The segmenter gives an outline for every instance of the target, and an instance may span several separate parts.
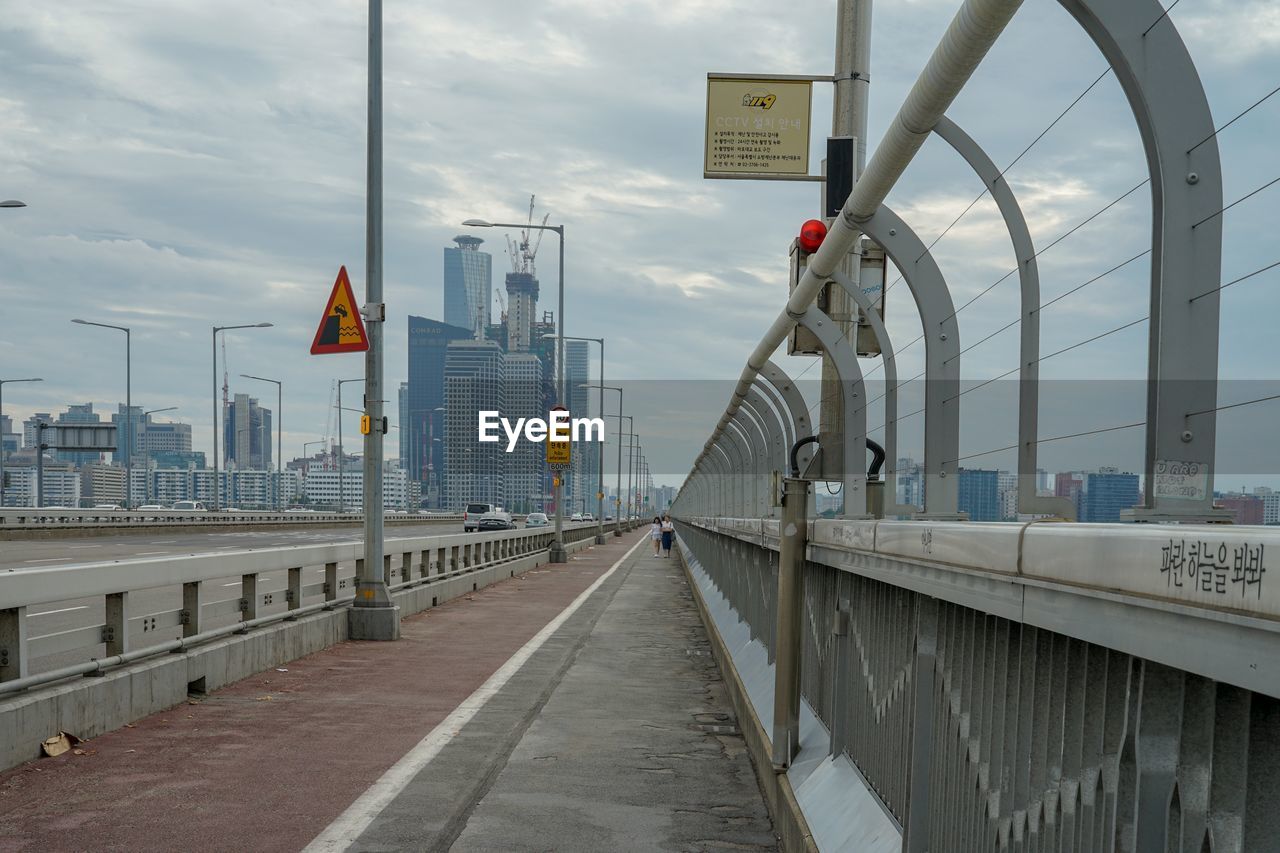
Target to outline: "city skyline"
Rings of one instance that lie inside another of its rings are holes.
[[[257,3],[215,22],[196,5],[171,4],[155,17],[128,14],[109,3],[64,6],[61,18],[17,6],[0,41],[16,60],[6,103],[11,151],[0,167],[5,193],[29,203],[0,217],[0,248],[11,261],[0,287],[23,321],[0,339],[0,361],[46,382],[9,389],[4,408],[18,420],[77,400],[111,406],[124,395],[123,342],[76,331],[62,305],[80,302],[133,329],[135,395],[178,405],[192,426],[194,448],[212,453],[210,407],[200,379],[208,374],[208,324],[271,321],[276,329],[226,332],[229,373],[279,371],[286,387],[285,457],[322,435],[332,379],[360,373],[359,356],[304,356],[337,267],[346,262],[358,291],[362,283],[363,151],[361,14],[338,4],[316,3],[295,44],[280,46],[270,34],[299,23]],[[395,80],[417,76],[443,83],[414,90],[391,83],[399,107],[387,113],[387,357],[389,387],[396,388],[409,343],[400,332],[408,315],[437,316],[445,288],[440,254],[473,215],[522,222],[529,191],[574,234],[566,249],[567,333],[609,337],[606,373],[621,382],[736,376],[750,342],[745,335],[775,314],[785,292],[786,246],[817,205],[812,186],[702,180],[699,144],[706,69],[748,66],[771,72],[813,73],[815,60],[796,45],[829,45],[827,4],[808,0],[773,25],[785,50],[730,47],[769,6],[748,1],[730,21],[704,3],[656,16],[622,3],[607,15],[571,4],[541,10],[502,1],[469,12],[400,10],[388,31],[387,62]],[[1008,175],[1029,212],[1032,238],[1043,247],[1116,198],[1109,211],[1040,259],[1043,293],[1055,297],[1138,253],[1150,220],[1144,190],[1120,199],[1146,173],[1131,116],[1114,80],[1104,78]],[[1052,6],[1023,8],[950,113],[1005,166],[1072,100],[1081,62],[1104,66],[1091,44]],[[949,227],[978,191],[944,146],[932,140],[889,201],[929,243],[947,233],[932,249],[962,305],[1011,269],[1008,240],[989,200],[980,199],[960,224]],[[1280,75],[1280,32],[1262,2],[1205,2],[1170,10],[1198,65],[1215,116],[1224,122],[1267,92],[1257,83]],[[1041,348],[1049,353],[1080,340],[1083,326],[1104,331],[1144,316],[1150,264],[1140,257],[1046,314]],[[878,52],[870,121],[875,138],[941,30],[943,17],[922,25],[916,9],[877,10]],[[1226,380],[1268,379],[1271,361],[1260,348],[1277,297],[1261,275],[1223,295],[1221,363]],[[1220,134],[1227,203],[1261,183],[1280,116],[1266,104]],[[1145,324],[1139,324],[1045,363],[1042,377],[1138,376],[1145,361]],[[1224,281],[1269,263],[1262,224],[1280,214],[1275,190],[1251,198],[1225,216]],[[254,111],[219,82],[199,53],[171,56],[158,49],[164,34],[193,31],[210,45],[236,43],[247,59],[243,71],[274,110]],[[553,35],[556,49],[521,57],[518,84],[472,48],[515,22]],[[960,317],[962,342],[977,343],[1016,317],[1016,289],[1005,283]],[[639,132],[620,140],[594,117],[624,117],[617,95],[583,80],[632,79],[643,111]],[[965,354],[964,375],[979,382],[1010,369],[1017,336],[1005,333]],[[565,116],[516,148],[473,145],[474,138],[506,139],[509,122],[538,125],[546,100],[528,97],[534,88],[559,92]],[[906,292],[891,287],[885,317],[895,341],[910,341],[920,330]],[[443,27],[457,38],[447,59],[411,50],[414,34]],[[1223,412],[1220,448],[1228,451],[1264,408]],[[87,110],[112,145],[89,144],[73,131]],[[93,354],[61,374],[43,353],[51,349]],[[671,54],[655,65],[631,47],[659,36]],[[902,378],[921,370],[919,347],[900,353]],[[622,51],[599,48],[619,26],[634,36]],[[183,209],[171,188],[186,186],[203,204]],[[1224,471],[1224,485],[1246,485],[1247,471]],[[831,93],[818,85],[814,113],[824,113]],[[683,452],[667,466],[675,477],[692,457]],[[112,61],[124,46],[137,60],[126,68]],[[1044,60],[1027,72],[1020,60],[1031,49]],[[316,44],[329,48],[326,66],[315,66]],[[245,205],[258,194],[280,200],[275,205]],[[657,330],[681,346],[654,346]],[[687,430],[700,436],[711,423],[698,419]],[[483,246],[502,246],[503,234],[494,230]],[[798,375],[810,361],[796,358],[787,368]]]

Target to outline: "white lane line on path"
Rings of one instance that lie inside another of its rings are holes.
[[[647,539],[641,538],[624,555],[513,655],[487,680],[384,774],[304,849],[304,853],[327,853],[347,850],[378,816],[439,753],[483,707],[521,668],[527,661],[631,555]]]
[[[87,605],[77,606],[28,614],[28,618],[40,616],[50,615],[87,609]]]
[[[160,555],[168,554],[168,551],[154,551],[150,552],[139,552],[133,556],[139,557],[143,556]]]
[[[70,549],[77,549],[75,550],[84,549],[88,549],[102,547],[99,545],[71,545],[66,547]]]
[[[57,562],[65,560],[64,556],[63,557],[51,558],[29,559],[21,562],[25,563],[36,563]]]

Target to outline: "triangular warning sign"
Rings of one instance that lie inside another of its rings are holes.
[[[369,347],[368,339],[360,312],[356,305],[352,289],[345,266],[341,266],[336,280],[310,350],[312,354],[325,354],[368,351]]]

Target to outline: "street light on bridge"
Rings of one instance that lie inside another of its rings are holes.
[[[124,503],[126,510],[130,508],[131,459],[134,440],[132,425],[131,386],[131,329],[127,327],[80,319],[74,319],[70,322],[77,324],[94,326],[122,331],[126,337],[126,404],[125,423],[124,464],[126,488]],[[117,436],[117,448],[121,443]]]
[[[275,428],[277,435],[277,462],[276,503],[278,512],[283,510],[282,497],[282,381],[268,378],[245,374],[240,374],[240,377],[275,384],[277,388],[277,396],[278,396]]]
[[[587,337],[544,334],[541,338],[546,339],[558,338],[562,340],[572,340],[598,343],[600,347],[600,373],[598,386],[600,411],[602,419],[604,414],[604,357],[605,339],[601,337]],[[597,491],[598,499],[596,544],[604,544],[603,521],[603,447],[598,454],[598,484]],[[581,385],[579,387],[586,388],[590,385]]]
[[[268,328],[274,326],[270,321],[253,324],[244,324],[212,327],[213,357],[213,407],[214,411],[213,432],[213,502],[212,511],[218,511],[220,504],[220,491],[218,461],[219,452],[218,437],[218,423],[220,415],[218,404],[217,389],[217,337],[220,332],[237,329],[260,328]]]

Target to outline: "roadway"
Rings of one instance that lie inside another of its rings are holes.
[[[361,526],[347,524],[339,526],[309,526],[250,531],[222,529],[192,532],[176,532],[164,529],[112,531],[108,534],[8,540],[0,542],[0,570],[52,566],[151,556],[165,556],[215,552],[221,550],[238,550],[359,540],[363,535]],[[460,531],[463,523],[457,519],[388,526],[385,531],[388,538],[421,536]]]
[[[345,526],[246,531],[227,530],[173,533],[162,530],[131,532],[100,536],[8,541],[0,543],[0,572],[129,559],[159,559],[176,555],[205,554],[361,540],[361,527]],[[101,597],[73,598],[28,609],[28,634],[33,640],[104,623],[105,603]],[[237,574],[206,583],[205,628],[212,629],[240,621],[234,604],[240,600],[241,579]],[[182,607],[182,587],[174,586],[132,591],[128,600],[131,617],[174,612]],[[29,663],[32,675],[105,655],[105,643],[36,657]],[[399,525],[386,529],[387,540],[461,532],[460,519]],[[283,593],[287,588],[287,572],[266,572],[259,576],[260,593],[279,593],[271,604],[259,607],[260,617],[284,612],[288,607]],[[130,638],[134,647],[156,644],[180,637],[181,628],[161,629],[140,633],[135,625]],[[303,569],[303,588],[324,583],[324,568],[319,566]],[[354,566],[346,564],[339,566],[338,580],[354,579]],[[304,596],[303,605],[322,601],[322,592]],[[342,594],[349,594],[352,587],[349,583]]]

